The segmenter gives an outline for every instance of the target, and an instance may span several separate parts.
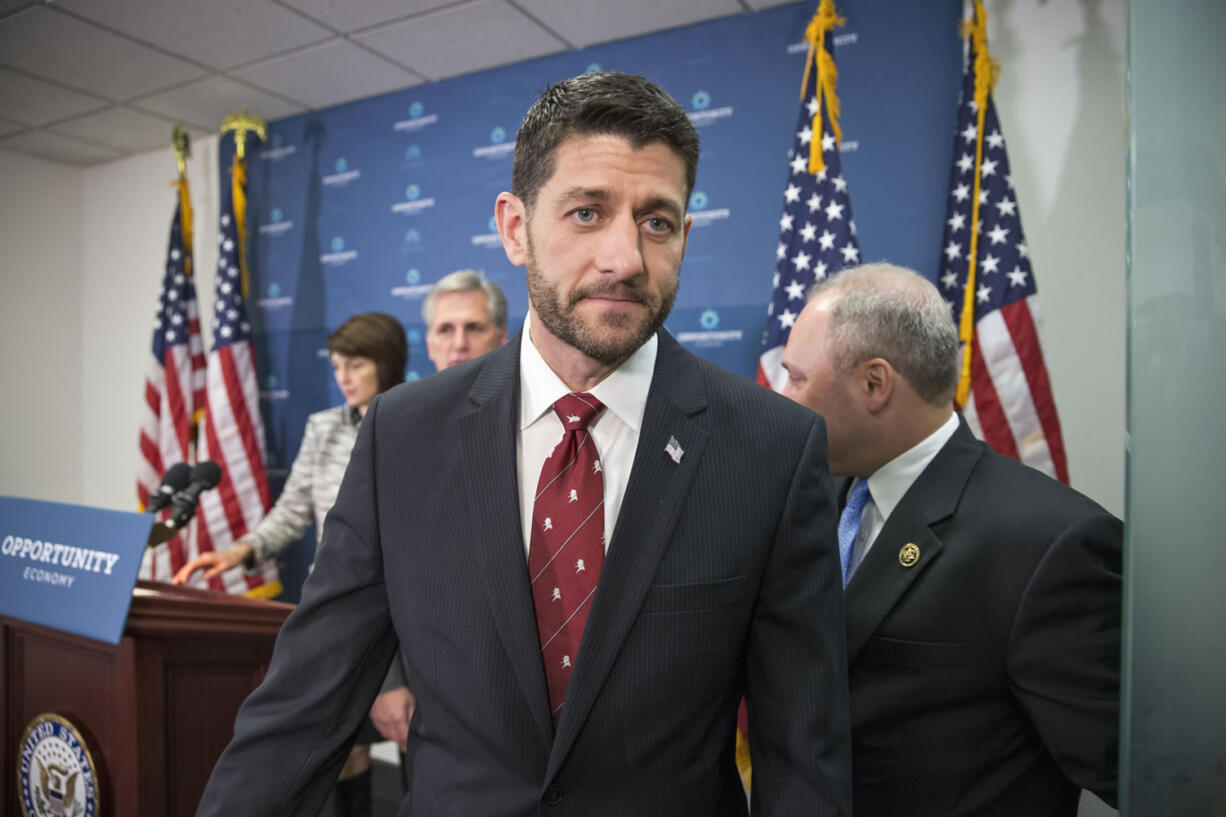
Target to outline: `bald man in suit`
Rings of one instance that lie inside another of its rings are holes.
[[[1084,787],[1114,806],[1117,790],[1122,524],[1092,501],[1038,471],[995,453],[973,435],[951,407],[957,376],[958,336],[947,306],[933,285],[914,272],[882,264],[848,270],[815,289],[794,327],[782,360],[789,376],[785,394],[821,413],[828,424],[830,468],[844,479],[840,542],[844,562],[853,748],[853,800],[857,817],[1072,817]]]

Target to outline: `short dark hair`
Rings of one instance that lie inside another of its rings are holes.
[[[409,357],[407,340],[402,324],[394,317],[384,313],[373,312],[353,315],[327,337],[329,351],[347,356],[359,356],[368,358],[375,362],[377,368],[380,393],[402,382]]]
[[[655,83],[641,76],[612,72],[595,72],[577,76],[550,86],[528,110],[518,131],[512,173],[512,193],[521,199],[529,213],[533,208],[538,191],[553,174],[555,150],[570,134],[624,136],[636,149],[658,141],[674,150],[684,161],[686,173],[686,200],[693,190],[699,155],[699,136],[684,109]]]

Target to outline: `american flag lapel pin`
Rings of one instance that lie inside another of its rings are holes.
[[[675,464],[679,464],[684,452],[676,438],[670,435],[670,438],[665,448],[665,452],[671,457]]]

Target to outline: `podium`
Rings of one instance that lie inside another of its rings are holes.
[[[121,643],[115,645],[0,616],[0,791],[16,794],[19,744],[27,724],[41,713],[55,712],[71,721],[85,737],[98,770],[100,816],[155,815],[191,817],[217,758],[230,740],[237,709],[266,673],[277,633],[293,605],[140,581],[136,586]],[[18,797],[5,795],[0,810],[2,817],[22,817]]]

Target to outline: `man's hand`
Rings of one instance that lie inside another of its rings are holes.
[[[415,698],[407,687],[400,687],[380,694],[376,697],[369,714],[376,728],[385,739],[396,742],[401,752],[406,751],[408,728],[415,706]]]

